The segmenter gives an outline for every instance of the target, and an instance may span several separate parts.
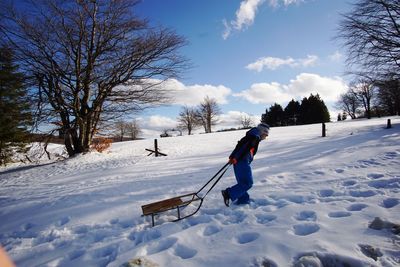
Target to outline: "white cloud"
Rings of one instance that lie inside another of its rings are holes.
[[[164,130],[176,128],[178,123],[177,122],[176,118],[172,118],[164,116],[156,115],[151,115],[153,116],[139,117],[135,119],[138,123],[140,127],[141,131],[140,137],[143,138],[158,138],[160,135]]]
[[[302,97],[309,96],[311,93],[316,94],[318,93],[324,101],[336,101],[338,96],[343,93],[347,90],[347,86],[345,82],[342,78],[338,77],[324,77],[317,74],[303,73],[298,75],[295,80],[291,80],[288,86],[288,93],[297,97]]]
[[[248,27],[248,26],[253,24],[258,7],[260,5],[265,1],[263,0],[246,0],[241,2],[240,7],[236,12],[236,19],[237,20],[232,23],[235,29],[240,30],[244,27]]]
[[[302,2],[304,2],[304,0],[269,0],[269,4],[270,6],[275,8],[280,6],[282,4],[286,7],[293,4],[298,4]]]
[[[342,60],[343,56],[339,51],[336,51],[334,54],[330,55],[329,54],[329,59],[334,62],[338,62]]]
[[[299,100],[312,94],[319,94],[324,101],[336,101],[339,95],[346,91],[347,87],[346,83],[339,77],[324,77],[317,74],[303,73],[296,76],[295,80],[290,80],[289,84],[284,85],[275,82],[271,83],[260,83],[254,84],[248,89],[233,95],[237,97],[243,97],[248,101],[255,104],[269,104],[278,103],[282,105],[293,98]]]
[[[175,79],[169,79],[165,81],[154,79],[148,79],[146,82],[147,84],[156,86],[160,92],[166,93],[170,99],[169,104],[176,105],[181,105],[194,106],[199,104],[203,101],[205,97],[209,96],[208,97],[216,100],[218,104],[224,104],[228,103],[227,98],[231,93],[231,89],[226,87],[222,85],[211,85],[207,84],[201,85],[197,84],[193,85],[186,85],[179,81]]]
[[[223,21],[224,29],[224,31],[222,35],[222,38],[225,40],[230,36],[232,29],[229,24],[226,20],[225,18]]]
[[[290,95],[284,91],[285,86],[275,82],[270,83],[257,83],[252,85],[249,89],[245,90],[240,93],[233,95],[239,97],[243,97],[248,101],[255,104],[265,104],[269,103],[290,101]]]
[[[264,69],[264,67],[269,69],[271,70],[275,70],[280,67],[284,66],[295,67],[308,67],[313,66],[317,63],[318,59],[318,56],[314,55],[309,55],[305,58],[299,59],[294,59],[290,57],[289,57],[285,59],[273,57],[266,57],[260,58],[254,62],[247,65],[246,67],[247,69],[255,71],[260,72]]]
[[[288,6],[292,4],[298,4],[302,2],[304,2],[304,0],[283,0],[283,4],[286,6]]]
[[[194,84],[196,85],[185,85],[175,79],[171,79],[165,82],[164,87],[170,92],[172,99],[172,104],[194,106],[200,104],[206,96],[216,100],[218,104],[227,104],[227,98],[231,93],[231,89],[221,85],[216,86],[207,84],[203,85]]]
[[[225,28],[223,35],[223,39],[227,39],[230,35],[232,31],[232,28],[239,31],[253,24],[258,7],[266,0],[245,0],[243,1],[242,1],[239,8],[236,12],[236,19],[231,21],[229,24],[226,20],[222,20]]]
[[[240,4],[239,8],[236,12],[236,16],[235,20],[228,22],[224,19],[223,21],[224,27],[224,31],[222,36],[225,41],[230,35],[233,29],[240,31],[243,29],[245,29],[254,23],[255,17],[259,6],[263,4],[266,0],[243,0]],[[302,3],[305,0],[269,0],[269,5],[276,8],[282,3],[286,7],[292,4]]]
[[[220,115],[219,118],[219,122],[217,126],[219,130],[220,129],[235,128],[242,127],[241,123],[241,119],[245,117],[250,118],[252,121],[254,126],[260,122],[261,116],[262,115],[255,115],[249,114],[245,112],[239,111],[230,111],[228,112]]]
[[[174,128],[176,127],[177,123],[176,119],[164,116],[158,115],[151,115],[153,116],[144,117],[140,117],[135,120],[139,123],[139,124],[141,128],[153,131],[161,131],[165,129],[169,129]]]
[[[306,67],[315,66],[318,60],[318,56],[314,55],[307,55],[307,58],[301,59],[298,60],[299,67],[300,66]]]

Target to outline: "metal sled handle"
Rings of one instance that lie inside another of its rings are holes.
[[[231,163],[228,162],[210,179],[207,183],[196,192],[196,196],[197,195],[203,190],[216,178],[217,178],[216,180],[212,185],[208,191],[206,192],[202,198],[203,200],[206,196],[215,186],[226,172],[231,164]],[[218,174],[219,176],[217,179]]]

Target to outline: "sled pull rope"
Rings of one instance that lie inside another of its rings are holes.
[[[228,162],[204,185],[201,189],[196,192],[196,196],[197,196],[202,199],[204,199],[207,195],[216,185],[226,172],[231,164],[231,163]],[[216,179],[215,181],[210,188],[204,195],[205,196],[200,197],[197,195],[209,185],[214,179]]]

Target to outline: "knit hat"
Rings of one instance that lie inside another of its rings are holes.
[[[270,128],[268,124],[264,123],[260,123],[257,127],[260,133],[260,134],[264,134],[269,135],[269,130]]]

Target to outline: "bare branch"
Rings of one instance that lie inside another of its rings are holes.
[[[31,77],[32,87],[35,92],[39,117],[55,122],[65,135],[65,144],[70,155],[87,151],[101,121],[114,119],[123,114],[139,112],[147,108],[168,103],[166,91],[163,87],[163,82],[170,78],[177,78],[181,72],[189,67],[188,61],[177,52],[186,44],[186,40],[171,30],[163,28],[151,28],[146,21],[135,16],[133,11],[138,1],[132,0],[63,1],[59,0],[39,0],[37,1],[25,1],[26,7],[18,11],[9,5],[0,16],[0,34],[16,48],[16,56],[25,73]]]

